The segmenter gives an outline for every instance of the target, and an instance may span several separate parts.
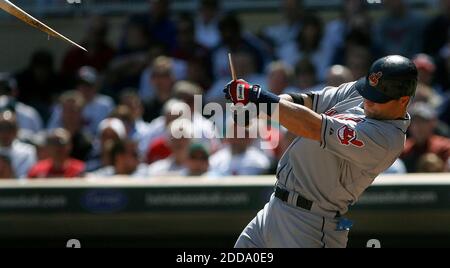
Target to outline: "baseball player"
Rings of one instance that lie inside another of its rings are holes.
[[[363,192],[379,174],[388,168],[402,152],[405,140],[405,134],[410,123],[410,117],[406,109],[415,93],[417,82],[417,71],[415,65],[407,58],[395,55],[379,59],[373,63],[367,76],[357,81],[343,84],[338,87],[325,87],[322,91],[304,94],[297,93],[278,96],[255,85],[251,85],[243,80],[233,80],[224,88],[225,97],[236,103],[268,103],[275,104],[280,124],[298,136],[285,152],[278,165],[276,175],[277,181],[275,190],[269,201],[243,231],[234,247],[243,248],[288,247],[341,248],[346,247],[351,222],[342,217]]]

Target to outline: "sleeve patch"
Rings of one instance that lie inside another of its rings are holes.
[[[354,146],[360,148],[364,147],[365,143],[361,140],[358,140],[356,131],[348,126],[342,126],[337,132],[337,136],[341,144],[347,146],[353,145]]]

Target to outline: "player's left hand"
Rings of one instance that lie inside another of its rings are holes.
[[[235,104],[241,104],[246,105],[250,102],[257,102],[257,98],[258,92],[262,89],[257,85],[252,85],[242,79],[238,79],[240,80],[235,80],[231,81],[225,86],[224,90],[225,98],[229,99]]]
[[[228,83],[223,90],[226,98],[230,100],[235,104],[241,104],[246,105],[250,102],[257,104],[262,103],[278,103],[280,99],[278,96],[268,91],[264,91],[259,85],[252,85],[244,80],[240,79],[238,80],[234,80]]]

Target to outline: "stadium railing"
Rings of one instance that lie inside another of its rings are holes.
[[[14,243],[35,241],[33,246],[54,245],[67,238],[79,238],[89,242],[93,246],[113,245],[128,246],[230,246],[245,226],[268,201],[273,190],[275,180],[273,176],[237,177],[216,179],[206,178],[157,178],[141,179],[119,178],[79,180],[0,181],[0,246],[11,245],[20,246]],[[386,246],[448,246],[450,239],[450,173],[438,174],[386,175],[379,176],[373,185],[365,192],[356,205],[350,207],[347,217],[355,222],[351,234],[351,246],[359,247],[372,238],[383,240]]]

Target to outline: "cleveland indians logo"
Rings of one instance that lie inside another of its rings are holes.
[[[377,72],[379,73],[374,73],[370,74],[369,79],[368,77],[369,83],[372,87],[373,87],[377,86],[379,82],[379,80],[382,76],[383,75],[382,72]]]
[[[344,125],[337,131],[337,135],[341,144],[345,145],[346,146],[353,145],[360,148],[364,146],[365,145],[363,141],[357,139],[357,135],[356,131],[352,128],[346,125]],[[351,121],[355,122],[356,123],[364,122],[365,120],[364,118],[351,115],[352,114],[337,114],[337,111],[333,109],[329,109],[325,114],[334,118],[342,120]]]
[[[364,146],[365,145],[363,141],[357,139],[357,132],[352,128],[346,125],[345,125],[338,129],[337,133],[340,143],[346,146],[353,145],[360,148]],[[354,116],[350,114],[335,114],[331,117],[338,119],[349,121],[352,121],[356,123],[364,122],[366,120],[363,118]],[[335,110],[330,110],[329,113],[331,114],[335,112]]]
[[[357,139],[357,135],[356,131],[348,126],[343,126],[338,130],[337,134],[341,144],[348,146],[351,144],[357,147],[362,147],[365,145],[363,141]]]

